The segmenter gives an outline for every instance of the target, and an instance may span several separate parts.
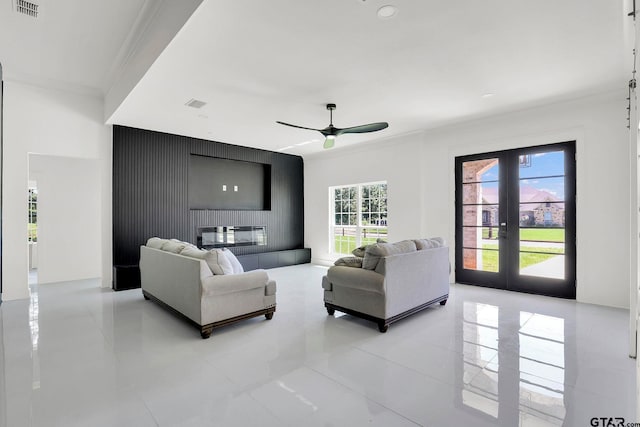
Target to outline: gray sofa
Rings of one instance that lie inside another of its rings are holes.
[[[363,257],[348,257],[338,260],[323,278],[324,302],[329,315],[333,315],[336,310],[376,322],[381,332],[386,332],[390,323],[397,321],[436,303],[446,304],[449,293],[449,259],[448,248],[441,238],[409,240],[393,244],[379,243],[355,250],[365,253]]]
[[[229,258],[236,259],[220,250],[205,251],[183,242],[154,238],[140,248],[140,268],[142,293],[146,299],[151,299],[170,309],[188,320],[200,329],[202,338],[208,338],[214,328],[252,317],[264,315],[267,319],[271,319],[276,309],[276,283],[270,280],[265,270],[255,270],[242,273],[240,264],[236,260],[232,262]]]

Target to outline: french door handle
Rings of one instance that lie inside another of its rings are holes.
[[[507,236],[507,223],[505,222],[501,222],[499,228],[499,237],[502,238],[506,238]]]

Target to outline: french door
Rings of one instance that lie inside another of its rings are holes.
[[[455,161],[456,186],[456,282],[575,299],[575,141],[459,157]]]

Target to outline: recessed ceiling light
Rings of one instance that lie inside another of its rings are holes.
[[[495,96],[495,94],[493,93],[486,93],[482,95],[482,98],[490,98]]]
[[[397,14],[398,10],[397,6],[391,5],[384,5],[378,9],[377,14],[380,19],[388,19],[393,17]]]
[[[202,106],[206,105],[206,102],[192,98],[184,104],[187,106],[198,109],[204,107]]]

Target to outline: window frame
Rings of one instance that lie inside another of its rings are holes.
[[[333,186],[329,187],[329,231],[328,236],[329,252],[334,255],[350,255],[351,249],[345,252],[339,251],[336,247],[338,244],[336,238],[340,235],[335,231],[341,228],[343,237],[355,237],[355,248],[359,247],[363,245],[363,234],[366,238],[366,230],[376,230],[373,234],[378,238],[386,238],[388,234],[388,185],[387,181],[376,181],[372,182]],[[363,188],[369,186],[384,186],[384,195],[380,199],[384,198],[385,202],[385,210],[382,210],[381,203],[377,207],[378,210],[365,212],[363,210],[363,200],[368,198],[363,197]],[[341,189],[351,189],[355,188],[355,202],[356,210],[354,214],[349,210],[336,212],[336,202],[344,199],[336,199],[336,190]],[[378,224],[363,224],[363,212],[370,215],[376,214],[377,218],[375,221],[384,222],[384,225]],[[336,214],[344,215],[348,215],[348,224],[336,224]],[[355,224],[350,224],[351,220],[350,215],[355,215],[356,219]],[[349,229],[354,230],[345,236],[344,229]],[[346,242],[343,240],[340,245],[342,250],[343,244]],[[351,245],[347,242],[347,249]]]

